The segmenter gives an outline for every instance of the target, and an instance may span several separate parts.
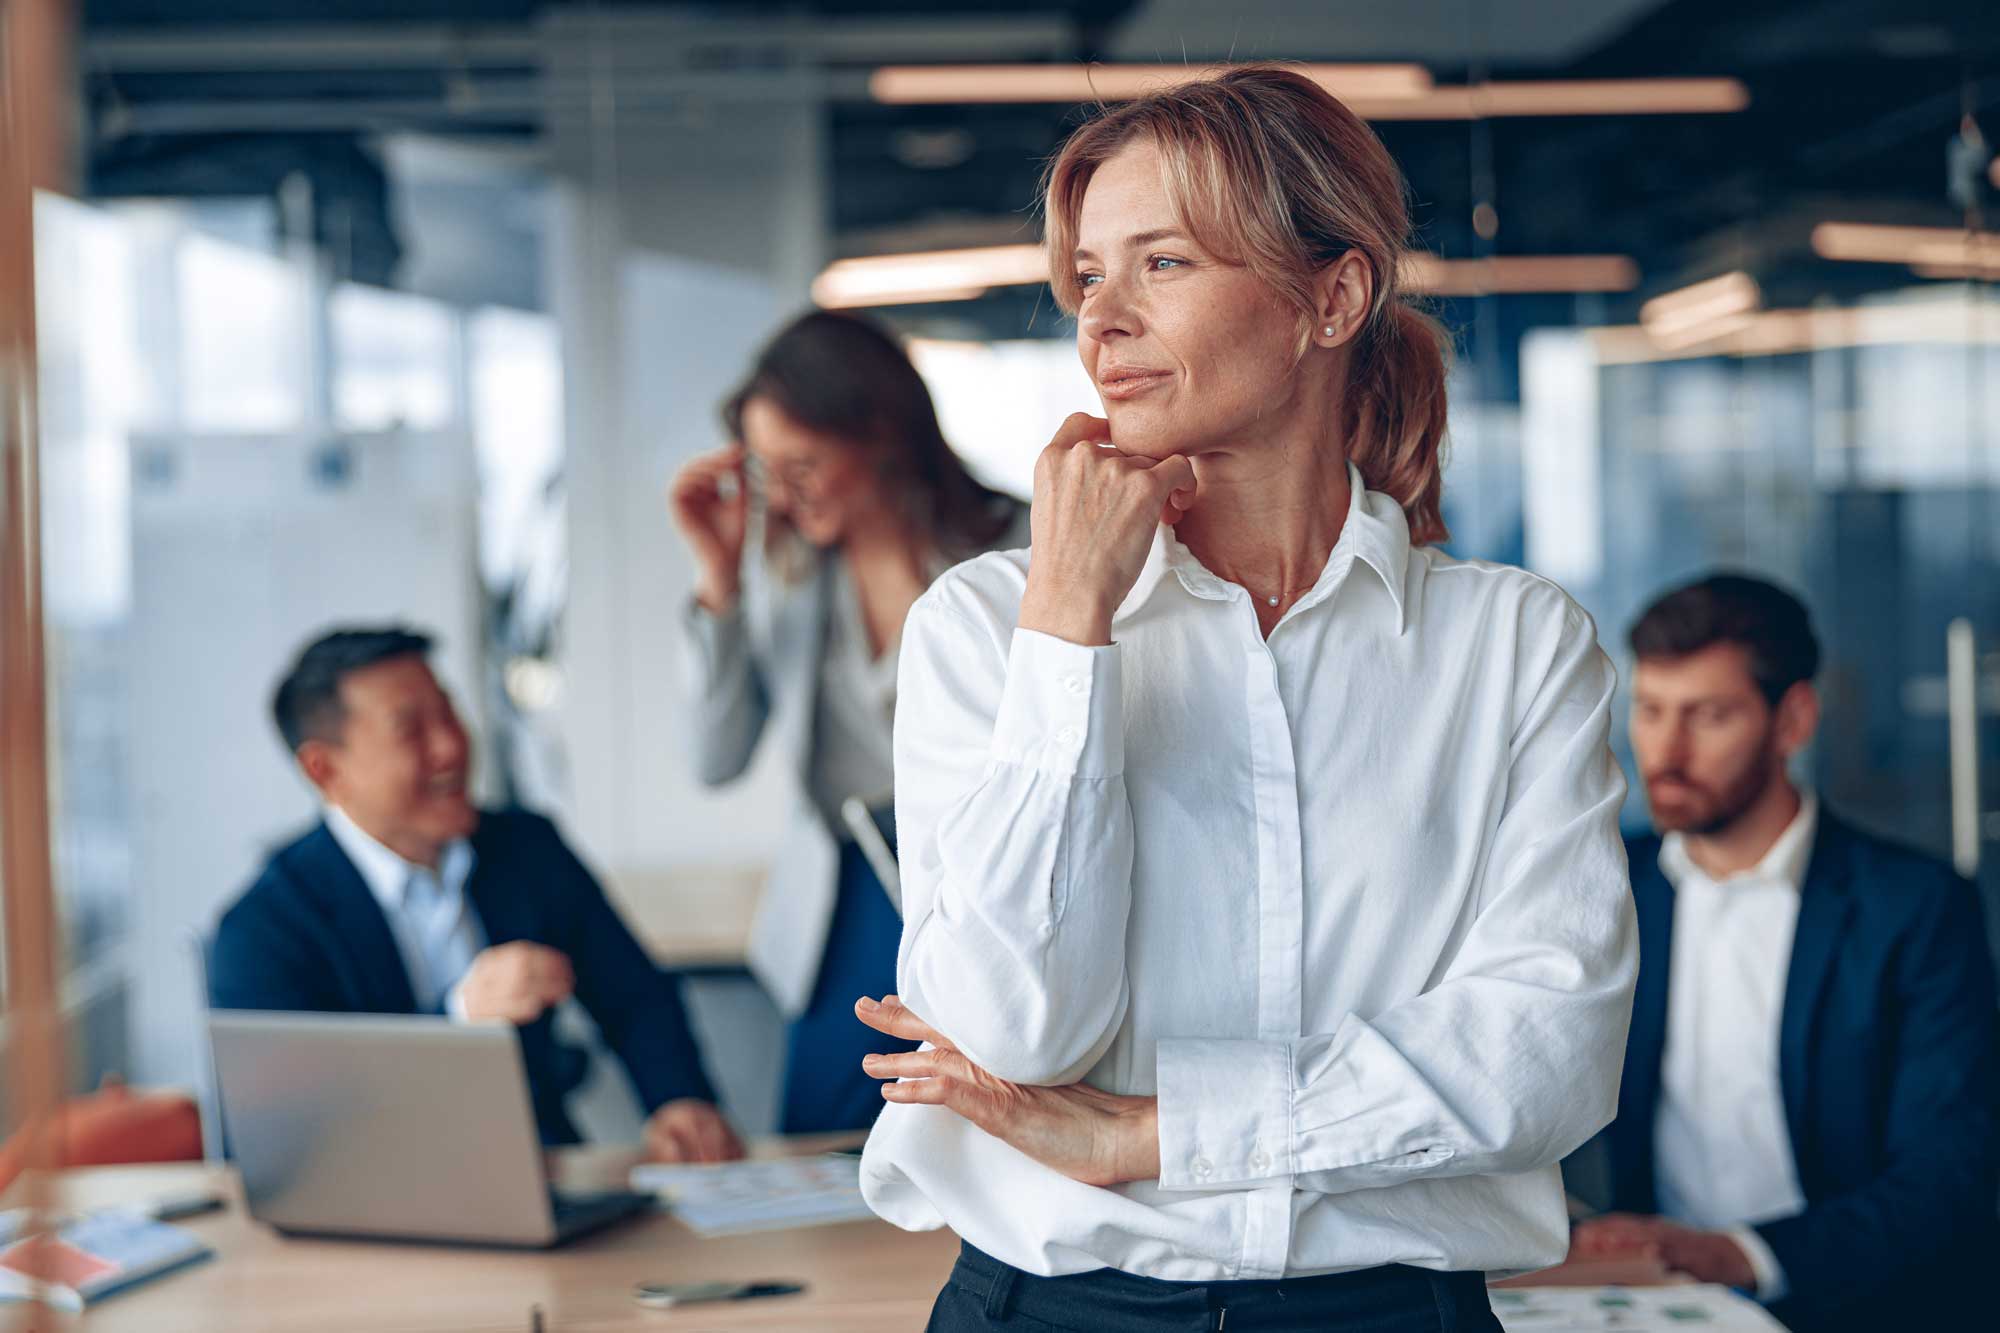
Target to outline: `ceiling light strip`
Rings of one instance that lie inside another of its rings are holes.
[[[1977,269],[2000,265],[2000,233],[1952,228],[1825,222],[1812,228],[1811,247],[1822,258],[1839,261],[1884,263]]]
[[[887,104],[1065,103],[1128,100],[1213,75],[1221,67],[1162,64],[1073,64],[883,66],[870,73],[868,87],[873,100]],[[1343,98],[1380,100],[1420,97],[1432,88],[1431,76],[1421,66],[1405,64],[1313,64],[1294,67]]]
[[[1472,260],[1450,260],[1427,254],[1412,254],[1405,259],[1401,280],[1411,291],[1436,296],[1476,296],[1494,294],[1537,294],[1629,291],[1638,285],[1640,273],[1635,261],[1625,255],[1504,256]]]
[[[1816,350],[1893,345],[2000,345],[2000,306],[1928,301],[1854,308],[1769,310],[1742,314],[1716,322],[1715,336],[1677,347],[1662,347],[1644,326],[1609,326],[1589,330],[1600,364],[1633,364],[1714,356],[1746,357],[1802,353]]]
[[[849,258],[830,264],[812,284],[813,300],[824,308],[850,308],[929,301],[970,299],[992,288],[1046,282],[1049,270],[1041,245],[1019,244],[998,246]],[[1507,256],[1476,260],[1449,260],[1425,253],[1408,257],[1401,280],[1413,292],[1438,296],[1627,291],[1639,284],[1639,268],[1630,257],[1619,255]]]
[[[1508,117],[1735,113],[1746,109],[1751,99],[1746,85],[1734,78],[1664,78],[1492,81],[1471,85],[1435,87],[1427,71],[1416,65],[1306,64],[1294,66],[1368,119],[1442,120]],[[1145,64],[1022,64],[986,65],[882,66],[868,76],[869,95],[881,103],[908,105],[1104,102],[1128,100],[1214,75],[1229,67]]]

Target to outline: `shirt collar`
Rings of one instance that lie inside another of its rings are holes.
[[[1410,545],[1407,519],[1400,505],[1384,493],[1368,491],[1357,467],[1350,461],[1347,466],[1350,489],[1349,506],[1340,536],[1313,588],[1299,602],[1303,606],[1326,599],[1359,559],[1380,577],[1395,609],[1397,635],[1402,635],[1407,623],[1405,587]],[[1211,572],[1179,541],[1170,525],[1160,525],[1147,561],[1133,587],[1114,616],[1114,621],[1128,617],[1143,606],[1170,571],[1192,595],[1218,601],[1235,596],[1238,589]]]
[[[1794,818],[1755,866],[1715,881],[1693,861],[1687,850],[1685,836],[1677,831],[1663,837],[1659,858],[1661,868],[1678,891],[1693,879],[1725,885],[1745,881],[1781,883],[1796,892],[1803,888],[1817,829],[1818,804],[1816,794],[1809,791],[1802,795],[1800,807]]]
[[[379,903],[388,911],[399,911],[404,907],[412,877],[426,869],[406,860],[362,829],[340,806],[328,804],[324,816],[328,829]],[[436,876],[448,897],[461,893],[476,860],[469,842],[459,838],[446,846]]]

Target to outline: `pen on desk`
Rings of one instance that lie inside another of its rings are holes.
[[[155,1221],[169,1222],[224,1209],[228,1202],[222,1195],[212,1192],[200,1192],[189,1194],[169,1196],[155,1201],[145,1211]]]

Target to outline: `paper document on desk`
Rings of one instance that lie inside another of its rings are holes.
[[[1783,1326],[1755,1303],[1722,1286],[1689,1284],[1648,1288],[1602,1287],[1527,1287],[1490,1290],[1491,1306],[1507,1333],[1783,1333]]]
[[[858,1190],[859,1158],[842,1154],[708,1165],[645,1164],[633,1169],[629,1186],[636,1192],[656,1194],[681,1220],[702,1236],[719,1236],[870,1219],[872,1215]]]

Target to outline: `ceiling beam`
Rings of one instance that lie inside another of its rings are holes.
[[[205,27],[92,30],[79,44],[79,57],[86,71],[114,74],[192,74],[233,72],[516,68],[542,65],[551,40],[602,41],[620,73],[634,67],[683,66],[702,52],[741,51],[777,56],[794,63],[827,64],[949,60],[994,53],[1023,59],[1071,54],[1076,40],[1075,25],[1060,16],[720,20],[644,14],[569,15],[558,11],[541,23],[501,24],[378,23],[283,26],[250,31]]]

